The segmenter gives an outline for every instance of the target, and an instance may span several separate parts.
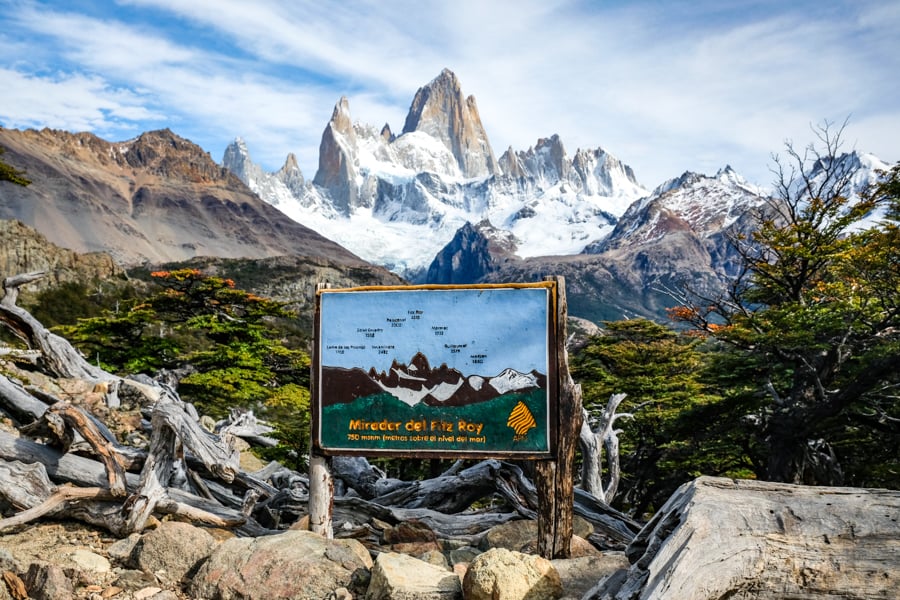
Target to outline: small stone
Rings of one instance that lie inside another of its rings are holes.
[[[352,593],[346,588],[342,587],[336,589],[332,594],[331,600],[354,600]]]
[[[449,552],[450,563],[454,565],[461,563],[468,564],[472,562],[482,551],[471,546],[462,546],[464,547],[455,548]]]
[[[110,563],[106,558],[88,550],[80,549],[75,549],[68,557],[80,568],[85,571],[90,571],[94,573],[107,573],[111,571],[111,567]]]
[[[163,590],[158,587],[145,587],[133,593],[134,600],[145,600],[154,596]]]
[[[74,587],[62,568],[56,565],[48,564],[32,563],[29,567],[25,579],[26,587],[29,591],[29,597],[35,600],[66,600],[74,597]]]
[[[119,540],[112,544],[107,549],[107,553],[110,559],[127,564],[133,551],[135,546],[142,536],[138,533],[132,533],[126,538]]]
[[[449,563],[445,554],[438,550],[429,550],[416,558],[418,558],[425,562],[449,571],[450,567]]]

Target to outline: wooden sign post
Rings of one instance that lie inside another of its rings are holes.
[[[538,553],[546,559],[570,557],[573,531],[574,481],[575,477],[574,457],[582,420],[582,398],[580,385],[575,384],[569,372],[566,348],[567,330],[567,307],[564,278],[558,276],[553,278],[557,285],[556,332],[558,395],[556,406],[558,427],[555,457],[551,460],[540,461],[536,464],[535,481],[539,500],[538,523]]]
[[[560,420],[580,417],[580,395],[574,394],[565,356],[565,298],[562,278],[552,278],[539,283],[466,286],[419,286],[317,289],[312,375],[312,438],[310,464],[310,520],[312,529],[329,536],[333,489],[327,469],[328,455],[370,455],[424,458],[489,458],[538,460],[540,552],[549,557],[568,555],[572,528],[572,473],[578,425]],[[563,397],[569,405],[559,406]]]

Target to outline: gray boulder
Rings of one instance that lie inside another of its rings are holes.
[[[155,575],[160,581],[168,584],[181,582],[183,578],[193,575],[200,563],[208,557],[216,546],[216,541],[206,530],[186,523],[171,521],[161,522],[158,527],[143,535],[137,542],[132,550],[129,563],[135,568]]]
[[[189,594],[194,598],[210,600],[276,600],[287,599],[298,600],[327,598],[340,588],[346,588],[358,595],[361,581],[367,581],[372,560],[364,546],[356,540],[329,540],[310,531],[291,530],[280,534],[253,538],[231,538],[221,543],[201,567],[189,587]]]
[[[576,599],[581,599],[584,594],[593,588],[606,577],[623,569],[627,569],[629,564],[623,552],[616,551],[601,553],[599,552],[595,555],[563,559],[554,559],[550,561],[559,574],[564,592],[563,600]]]
[[[398,553],[380,553],[377,558],[372,571],[370,585],[365,596],[366,600],[462,600],[461,584],[458,576],[450,571],[407,555]]]
[[[466,572],[463,583],[463,595],[466,600],[550,600],[560,598],[563,592],[560,576],[550,561],[539,556],[526,554],[501,548],[492,548],[475,558]]]
[[[492,548],[503,548],[529,554],[537,554],[538,529],[536,520],[521,519],[507,522],[493,527],[486,532],[481,541],[480,547],[483,551]],[[582,517],[575,515],[573,522],[574,535],[571,543],[572,557],[592,555],[601,555],[600,551],[594,548],[586,539],[594,530],[592,524]]]

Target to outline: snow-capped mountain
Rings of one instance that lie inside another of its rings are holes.
[[[731,226],[750,208],[761,204],[766,196],[760,188],[750,184],[727,165],[712,177],[687,171],[679,177],[666,181],[655,189],[652,194],[632,204],[621,217],[608,237],[585,248],[585,252],[599,254],[620,248],[625,245],[630,247],[651,245],[680,230],[688,230],[699,238],[704,239],[719,233]]]
[[[280,208],[289,206],[295,203],[299,197],[304,195],[305,180],[293,153],[289,154],[283,166],[279,171],[272,173],[267,173],[259,166],[252,161],[245,142],[241,138],[237,138],[226,148],[222,163],[233,173],[245,183],[259,196],[273,206]]]
[[[455,74],[446,70],[416,93],[401,133],[396,136],[387,124],[380,128],[352,122],[349,100],[340,98],[323,133],[318,169],[312,181],[295,174],[293,188],[285,181],[291,160],[277,173],[265,173],[253,164],[246,147],[238,139],[226,152],[224,163],[262,197],[299,222],[337,242],[371,262],[382,265],[413,282],[466,284],[488,282],[533,281],[551,273],[566,276],[571,314],[594,320],[616,319],[638,315],[658,318],[675,302],[670,291],[689,281],[694,289],[715,293],[739,268],[739,259],[730,242],[732,233],[750,231],[753,210],[771,199],[771,192],[752,185],[727,165],[713,175],[685,172],[650,191],[639,184],[632,169],[602,148],[577,150],[570,157],[558,135],[541,138],[528,150],[508,149],[496,159],[480,119],[474,97],[464,97]],[[848,192],[855,196],[889,166],[871,155],[852,152],[813,169],[812,178],[828,172],[848,174]],[[876,223],[884,214],[874,210],[867,222]]]
[[[447,69],[415,94],[401,134],[395,136],[388,125],[378,128],[352,121],[348,99],[340,98],[322,135],[318,170],[311,182],[296,174],[289,185],[285,174],[292,159],[278,173],[265,173],[251,161],[247,146],[237,139],[226,151],[222,162],[263,198],[299,222],[325,235],[366,259],[412,278],[421,277],[435,256],[465,223],[487,222],[512,236],[518,257],[577,253],[610,232],[618,218],[634,200],[648,194],[628,167],[603,149],[579,150],[570,158],[558,136],[538,140],[534,147],[518,152],[510,148],[497,160],[480,119],[474,97],[464,97],[457,77]]]
[[[818,190],[832,187],[848,198],[850,206],[858,202],[867,189],[878,181],[879,173],[888,171],[890,166],[871,153],[847,152],[826,163],[824,158],[816,161],[809,175],[813,194]],[[885,218],[886,206],[878,206],[863,219],[854,224],[853,230],[861,230],[875,226]],[[796,189],[791,192],[801,198],[809,195],[810,190]],[[796,186],[803,184],[802,180],[796,180]]]

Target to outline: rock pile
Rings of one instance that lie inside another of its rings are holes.
[[[623,553],[595,551],[579,558],[550,560],[499,546],[483,549],[442,541],[417,556],[393,551],[386,545],[382,552],[372,551],[355,539],[327,539],[300,528],[261,537],[236,537],[229,531],[199,527],[179,521],[164,521],[144,533],[116,540],[86,525],[70,523],[40,523],[18,533],[0,535],[0,600],[185,600],[268,600],[295,599],[438,600],[491,598],[497,600],[579,598],[603,576],[628,566]],[[499,542],[521,536],[521,532],[533,529],[533,522],[521,521],[502,525],[507,533],[499,532],[492,537]],[[435,537],[418,523],[413,525],[425,537]],[[407,548],[421,550],[426,546],[406,541]],[[517,531],[509,536],[510,525],[520,523]]]

